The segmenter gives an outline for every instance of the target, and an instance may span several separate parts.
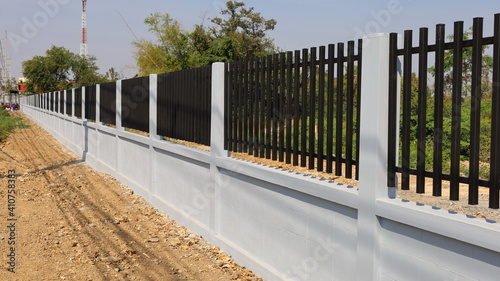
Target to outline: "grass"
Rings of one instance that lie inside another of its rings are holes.
[[[6,109],[0,108],[0,142],[3,142],[15,128],[26,128],[29,126],[23,123],[21,118],[12,117]]]

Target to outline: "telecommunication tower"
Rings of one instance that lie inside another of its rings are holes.
[[[87,38],[87,34],[86,15],[86,6],[87,0],[82,0],[82,37],[80,49],[80,55],[85,57],[88,55]]]

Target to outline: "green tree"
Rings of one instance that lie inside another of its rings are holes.
[[[236,60],[274,53],[278,50],[274,45],[272,40],[267,36],[267,32],[273,29],[276,24],[276,20],[266,20],[252,8],[246,8],[244,2],[228,1],[225,9],[220,12],[220,16],[211,20],[212,26],[195,25],[193,31],[189,32],[183,29],[178,21],[174,20],[169,14],[163,14],[155,13],[145,19],[145,24],[149,26],[149,31],[155,35],[156,41],[140,39],[132,43],[136,46],[135,55],[140,75],[147,75],[153,73],[161,73],[197,67],[210,64],[219,61],[223,62]]]
[[[116,71],[114,67],[112,67],[106,72],[105,76],[107,81],[109,82],[113,82],[119,80],[123,78],[121,74],[120,73]]]
[[[235,40],[234,49],[227,58],[229,60],[235,60],[274,53],[278,50],[274,45],[273,40],[267,36],[267,32],[274,29],[277,22],[273,19],[267,20],[262,17],[260,13],[254,11],[254,7],[246,8],[244,2],[232,1],[228,1],[225,9],[219,13],[224,17],[216,17],[210,21],[216,25],[209,29],[217,39],[222,40],[226,38],[232,38]]]
[[[95,85],[106,81],[103,75],[97,74],[96,58],[91,56],[83,57],[73,53],[63,47],[52,46],[51,49],[47,50],[45,56],[36,56],[22,63],[23,70],[23,74],[27,79],[27,87],[29,92],[40,93],[40,92],[55,91],[61,89],[68,89],[74,86],[78,87]]]
[[[472,47],[467,47],[463,49],[462,57],[463,55],[462,64],[462,97],[470,96],[471,91],[472,73]],[[491,78],[493,66],[493,59],[491,55],[485,54],[489,46],[483,46],[482,51],[483,55],[482,60],[482,93],[485,94],[491,93],[492,87],[491,82]],[[446,50],[444,56],[444,82],[445,80],[444,91],[444,95],[451,95],[452,91],[453,74],[454,54],[453,50]],[[464,41],[471,39],[472,33],[472,27],[470,27],[468,31],[464,32],[463,37]],[[435,74],[435,66],[429,68],[429,72],[434,78]],[[454,35],[450,35],[446,37],[453,43]]]

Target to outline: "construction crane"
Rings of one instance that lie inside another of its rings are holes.
[[[87,0],[82,0],[82,36],[80,50],[80,55],[85,57],[88,55],[87,38],[87,34],[86,15],[86,8]]]

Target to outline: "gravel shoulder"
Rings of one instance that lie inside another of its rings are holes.
[[[190,232],[153,207],[109,175],[94,171],[42,129],[19,112],[11,113],[22,118],[30,127],[26,129],[17,129],[0,147],[0,215],[2,227],[0,231],[0,280],[201,280],[263,280],[249,270],[238,265],[234,260],[199,236]],[[15,199],[14,208],[8,209],[8,171],[15,171]],[[11,218],[15,218],[14,245],[8,245],[13,232],[5,227]],[[14,246],[15,259],[15,273],[9,272],[8,256],[12,251]]]

